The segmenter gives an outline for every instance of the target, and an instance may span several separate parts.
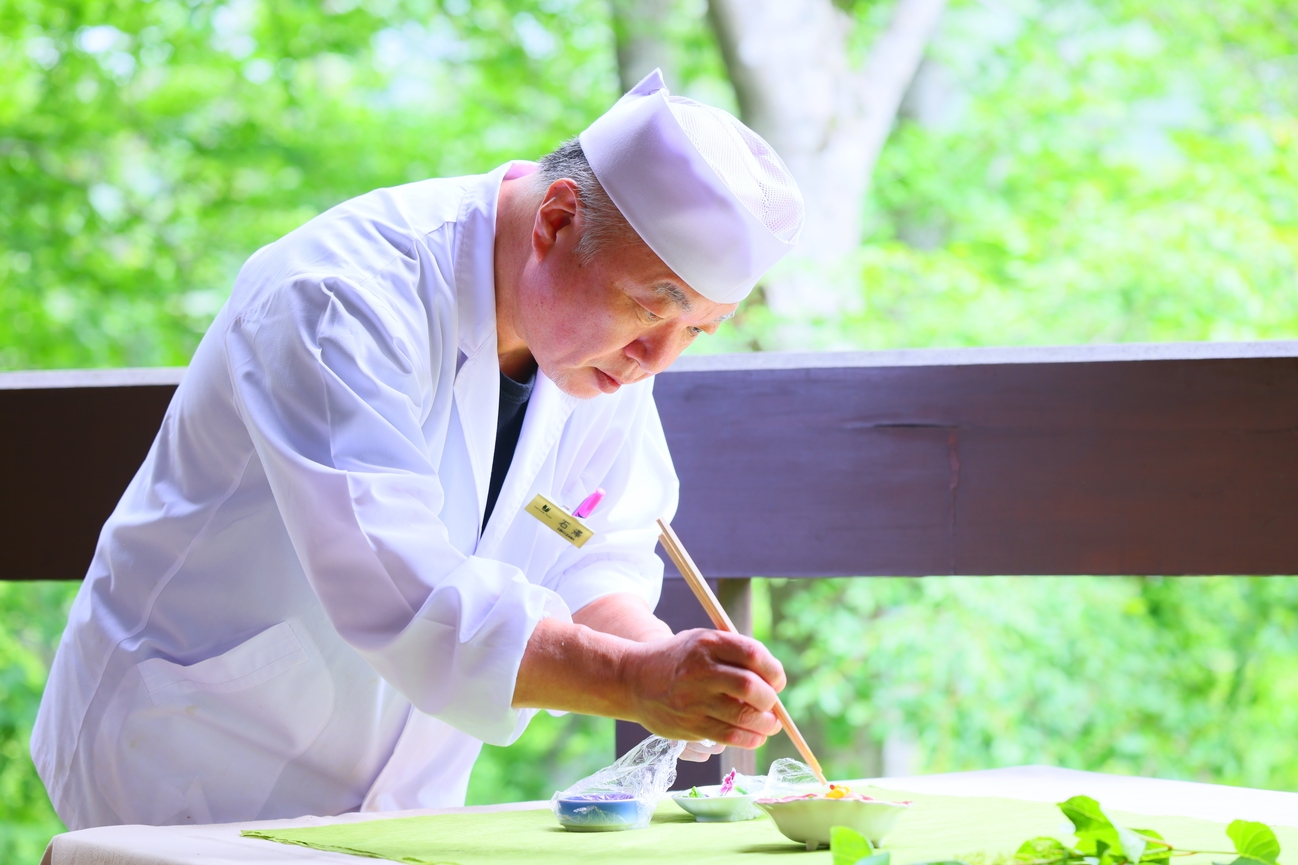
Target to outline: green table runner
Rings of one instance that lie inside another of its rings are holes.
[[[647,829],[607,833],[570,833],[560,828],[550,810],[428,816],[358,822],[304,828],[244,832],[248,836],[324,850],[423,865],[498,865],[515,862],[542,865],[585,863],[704,865],[708,863],[752,863],[789,856],[806,865],[823,865],[831,860],[827,849],[811,853],[782,836],[769,818],[729,824],[701,824],[666,800]],[[1071,841],[1071,825],[1053,804],[994,798],[950,797],[869,790],[869,795],[915,802],[884,842],[894,865],[955,857],[972,853],[1012,853],[1023,840],[1044,834]],[[1153,829],[1179,848],[1233,850],[1221,824],[1185,817],[1157,817],[1110,812],[1111,818],[1124,826]],[[1298,828],[1274,827],[1282,845],[1281,861],[1298,857]],[[1229,861],[1233,856],[1195,856],[1176,859],[1177,865],[1204,865],[1214,860]]]

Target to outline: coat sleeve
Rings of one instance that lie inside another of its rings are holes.
[[[307,579],[339,634],[418,709],[486,742],[506,745],[525,727],[527,715],[510,706],[523,651],[537,623],[548,615],[569,619],[569,610],[555,591],[530,583],[519,568],[458,551],[440,517],[446,497],[422,427],[430,412],[450,408],[428,405],[437,393],[449,398],[450,388],[436,388],[428,376],[454,375],[454,348],[437,345],[437,332],[409,311],[401,315],[359,286],[336,276],[300,277],[278,287],[265,303],[231,320],[225,334],[234,396]]]

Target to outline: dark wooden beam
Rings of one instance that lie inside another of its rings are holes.
[[[987,349],[789,356],[759,355],[688,359],[656,382],[656,396],[681,482],[681,505],[673,525],[708,577],[990,574],[1298,574],[1298,342],[996,350]]]
[[[4,460],[3,487],[0,491],[0,543],[6,552],[0,571],[3,580],[82,580],[90,563],[100,530],[149,450],[183,369],[148,370],[59,371],[0,374],[0,452]]]
[[[720,356],[684,359],[656,382],[657,400],[681,480],[681,506],[673,524],[709,577],[974,574],[1298,574],[1298,356],[1298,342],[1271,343]],[[4,579],[81,579],[102,525],[146,452],[182,370],[0,373],[0,441],[7,468],[0,503],[0,535],[8,554],[0,575]]]

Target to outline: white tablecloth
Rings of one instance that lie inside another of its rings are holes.
[[[893,789],[956,796],[986,796],[1038,801],[1059,802],[1075,795],[1087,795],[1101,802],[1106,809],[1151,815],[1177,815],[1227,823],[1235,819],[1248,819],[1273,825],[1298,826],[1298,793],[1273,791],[1199,783],[1113,775],[1041,766],[1024,766],[1011,768],[913,777],[876,779],[873,783]]]
[[[1223,822],[1242,817],[1275,825],[1298,826],[1298,794],[1205,784],[1111,775],[1035,766],[980,771],[874,780],[878,785],[897,790],[957,796],[992,796],[1037,801],[1060,801],[1072,795],[1086,794],[1101,801],[1107,809],[1154,815],[1181,815]],[[334,863],[354,865],[361,861],[355,857],[239,837],[242,829],[316,825],[348,821],[464,811],[502,811],[549,807],[547,802],[535,802],[506,805],[319,818],[312,817],[254,823],[164,827],[122,826],[83,830],[54,837],[41,865],[279,865],[283,863]]]

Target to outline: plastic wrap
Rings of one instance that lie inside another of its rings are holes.
[[[825,787],[817,778],[809,766],[793,758],[781,758],[772,763],[768,775],[761,779],[764,783],[761,789],[760,798],[778,798],[824,791]]]
[[[647,827],[660,799],[675,780],[677,759],[685,747],[685,743],[651,735],[611,765],[554,794],[551,801],[553,812],[565,828],[575,831],[604,831]]]

